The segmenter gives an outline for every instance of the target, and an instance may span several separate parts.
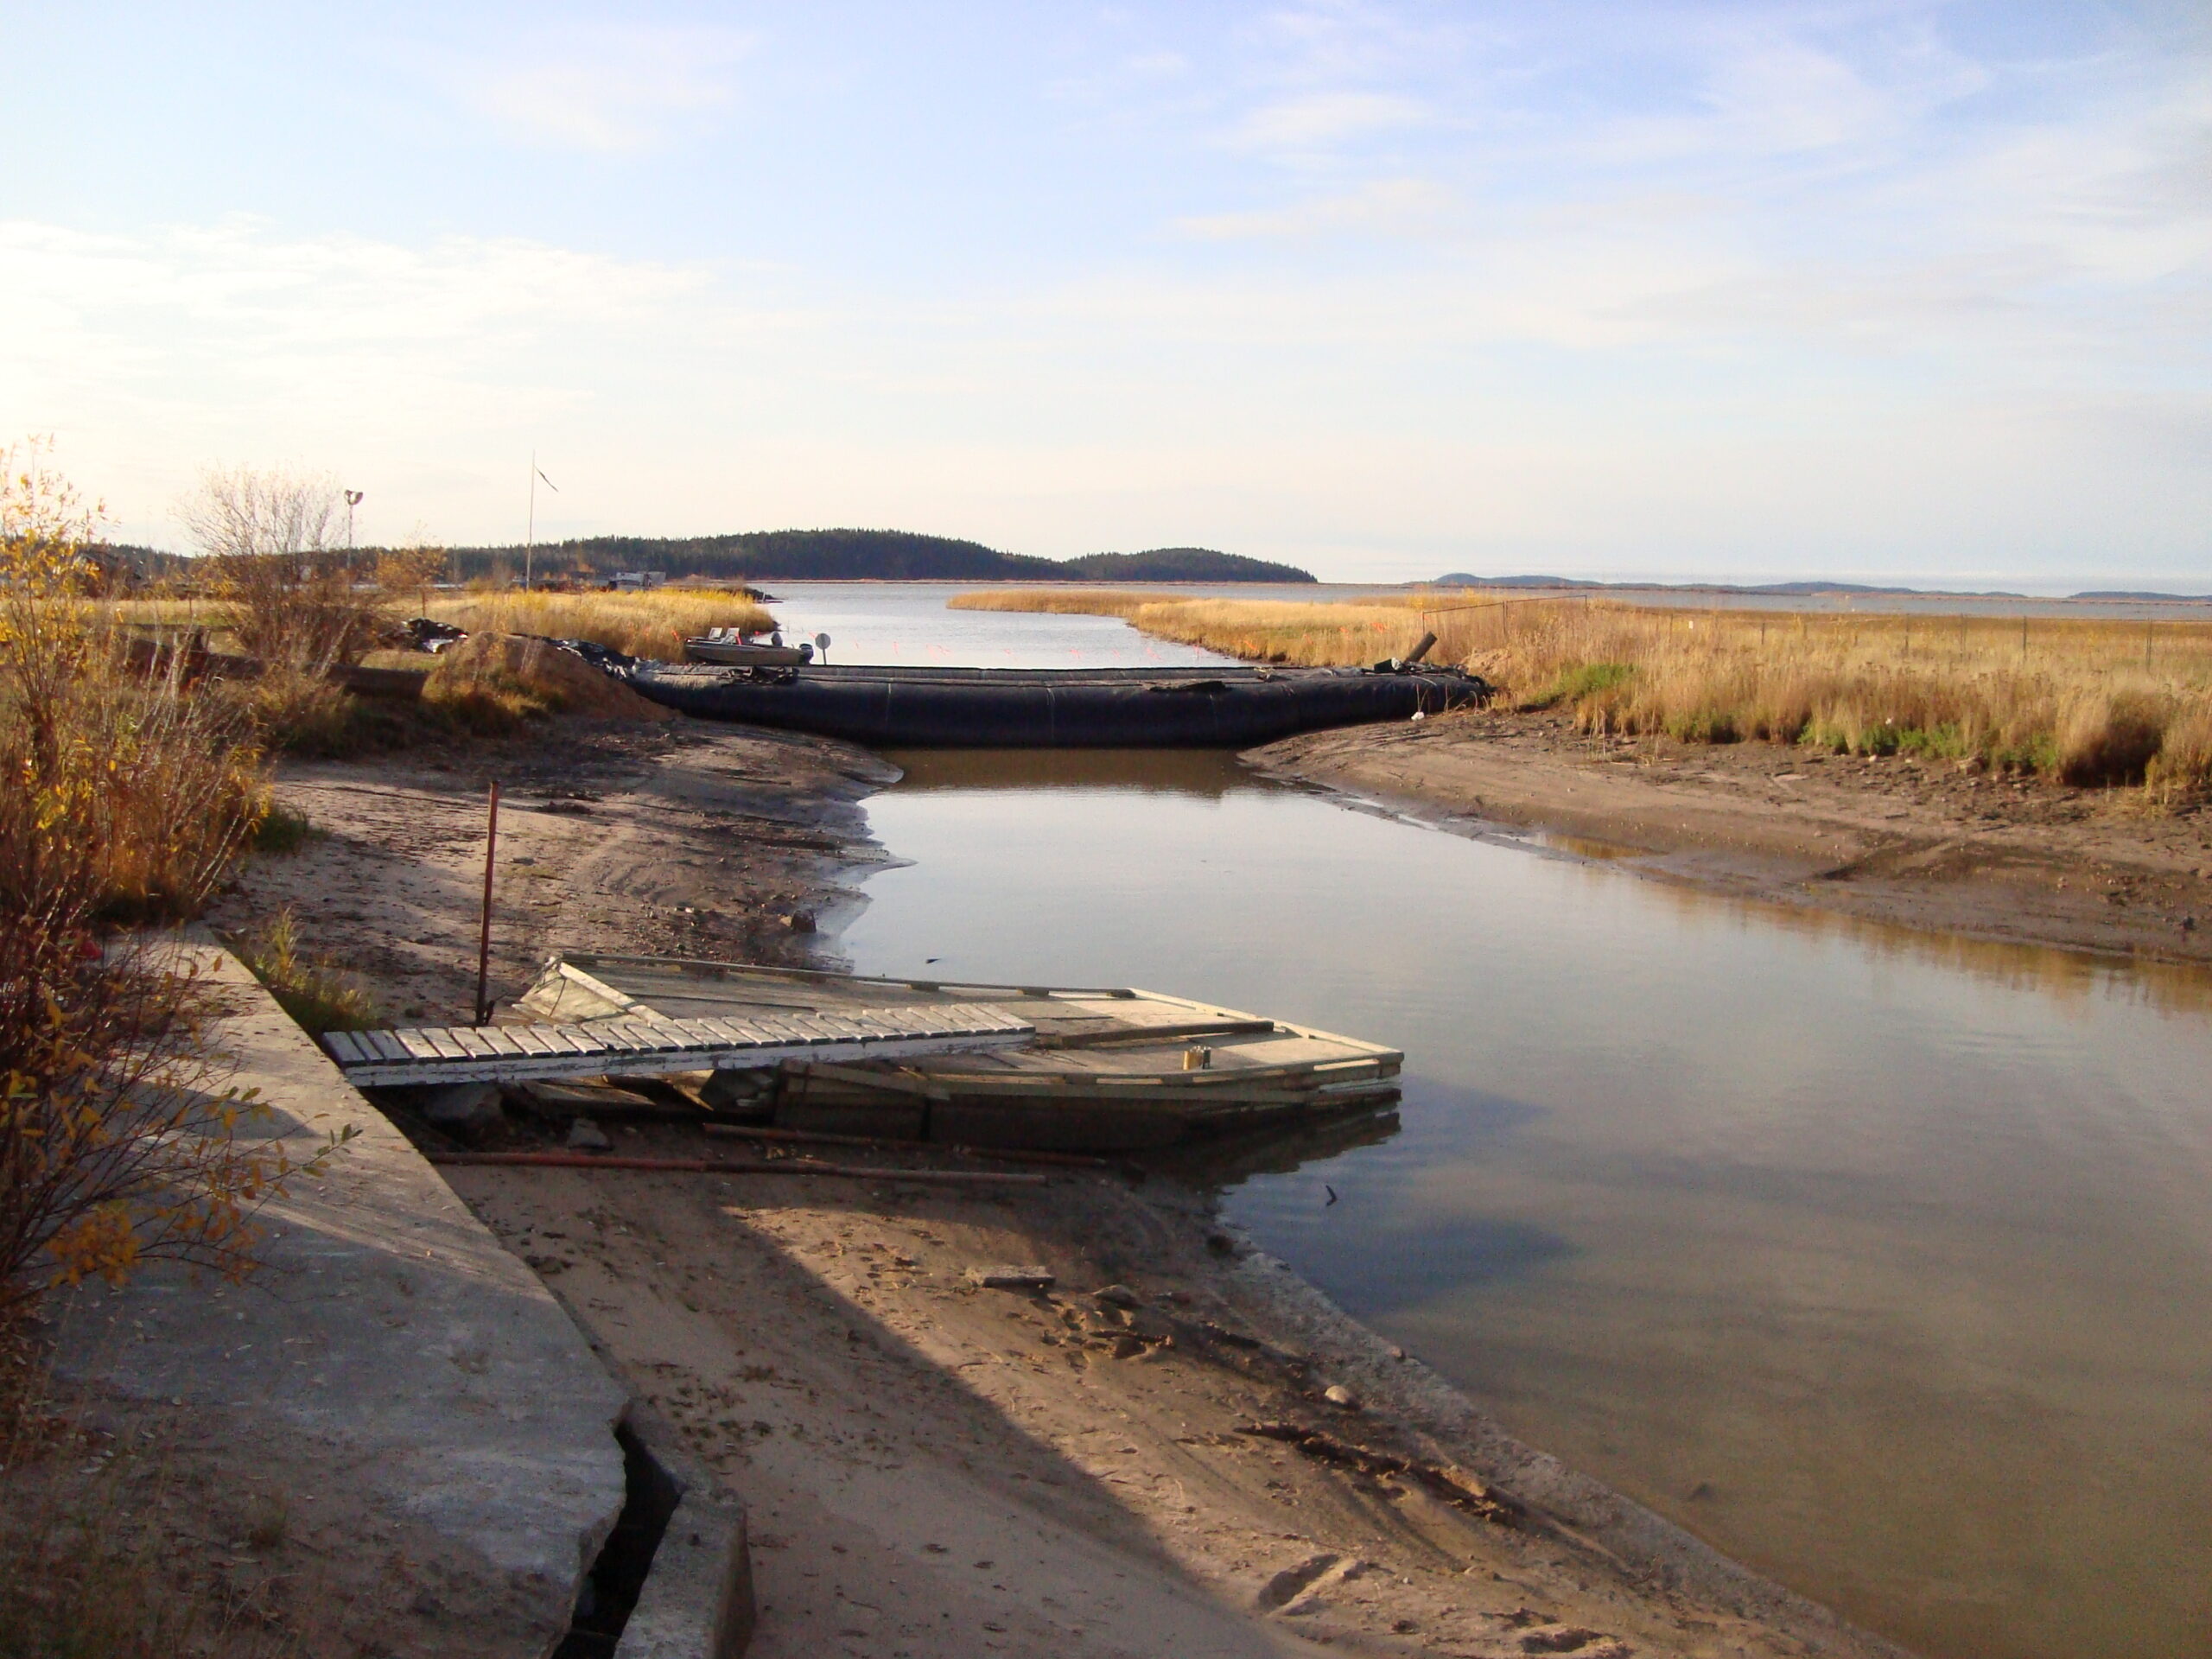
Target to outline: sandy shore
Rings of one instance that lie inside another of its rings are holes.
[[[1971,937],[2190,963],[2212,962],[2212,810],[2154,809],[2137,790],[2082,791],[1913,760],[1838,757],[1757,742],[1727,746],[1584,737],[1555,715],[1479,712],[1421,722],[1313,734],[1256,750],[1245,758],[1269,774],[1385,800],[1476,834],[1507,826],[1547,833],[1563,849],[1626,861],[1643,874],[1746,896]]]
[[[453,1185],[565,1302],[607,1358],[752,1508],[761,1655],[1439,1653],[1859,1655],[1893,1651],[1716,1556],[1687,1535],[1505,1437],[1446,1384],[1217,1227],[1201,1198],[1166,1178],[1055,1171],[1048,1186],[951,1190],[872,1180],[461,1166]],[[680,725],[671,729],[565,725],[517,746],[285,769],[279,792],[324,833],[296,855],[254,859],[218,919],[237,926],[289,905],[307,946],[353,968],[401,1018],[463,1018],[472,995],[485,784],[504,783],[493,987],[510,999],[556,946],[799,961],[870,857],[859,800],[892,774],[861,751],[798,737]],[[613,1125],[619,1151],[697,1157],[717,1146],[685,1125]],[[1056,1282],[1038,1295],[977,1287],[969,1270],[1014,1263],[1048,1268]]]

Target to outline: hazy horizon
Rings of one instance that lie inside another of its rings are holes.
[[[738,526],[872,525],[1050,556],[1202,544],[1360,583],[1477,574],[1752,582],[1815,578],[1949,588],[2212,591],[2212,19],[2190,4],[1711,3],[969,6],[283,7],[250,0],[208,15],[8,4],[18,148],[0,211],[0,440],[51,431],[61,467],[111,505],[117,539],[181,547],[171,509],[203,465],[296,463],[364,490],[362,541],[520,542],[531,453],[559,490],[538,494],[537,536],[719,534]]]

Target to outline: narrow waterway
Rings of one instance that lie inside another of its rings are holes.
[[[904,864],[874,876],[842,945],[863,970],[1152,987],[1345,1031],[1407,1052],[1407,1096],[1396,1119],[1224,1179],[1226,1211],[1357,1314],[1452,1376],[1512,1429],[1868,1625],[1946,1658],[2212,1654],[2212,984],[2202,975],[1986,945],[1695,894],[1599,862],[1450,834],[1256,778],[1228,755],[961,754],[894,755],[907,777],[869,804],[876,836]],[[972,660],[1143,660],[1148,646],[1113,622],[964,613]],[[900,611],[933,609],[943,595],[879,589]]]

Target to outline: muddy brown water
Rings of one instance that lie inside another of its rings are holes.
[[[1944,1659],[2212,1654],[2212,978],[1986,944],[1700,894],[1533,841],[1476,839],[1260,778],[1226,754],[896,754],[906,778],[868,803],[874,834],[902,864],[874,874],[842,945],[863,971],[1143,986],[1335,1028],[1406,1051],[1406,1097],[1395,1122],[1264,1155],[1224,1180],[1225,1211],[1355,1314],[1446,1373],[1519,1435],[1611,1483],[1726,1551],[1910,1646]],[[1112,624],[1077,641],[1086,660],[1130,660]]]

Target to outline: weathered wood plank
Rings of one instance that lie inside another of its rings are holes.
[[[963,1026],[933,1007],[925,1018],[917,1010],[890,1008],[836,1020],[777,1020],[777,1030],[764,1030],[753,1020],[602,1020],[564,1026],[428,1028],[353,1034],[347,1075],[366,1084],[582,1076],[609,1071],[645,1074],[698,1069],[728,1061],[762,1065],[788,1056],[846,1061],[909,1058],[1021,1043],[1034,1032],[995,1007],[976,1006]]]
[[[356,1040],[370,1052],[372,1058],[380,1061],[399,1061],[410,1058],[409,1052],[392,1032],[386,1031],[366,1031],[356,1034]]]

